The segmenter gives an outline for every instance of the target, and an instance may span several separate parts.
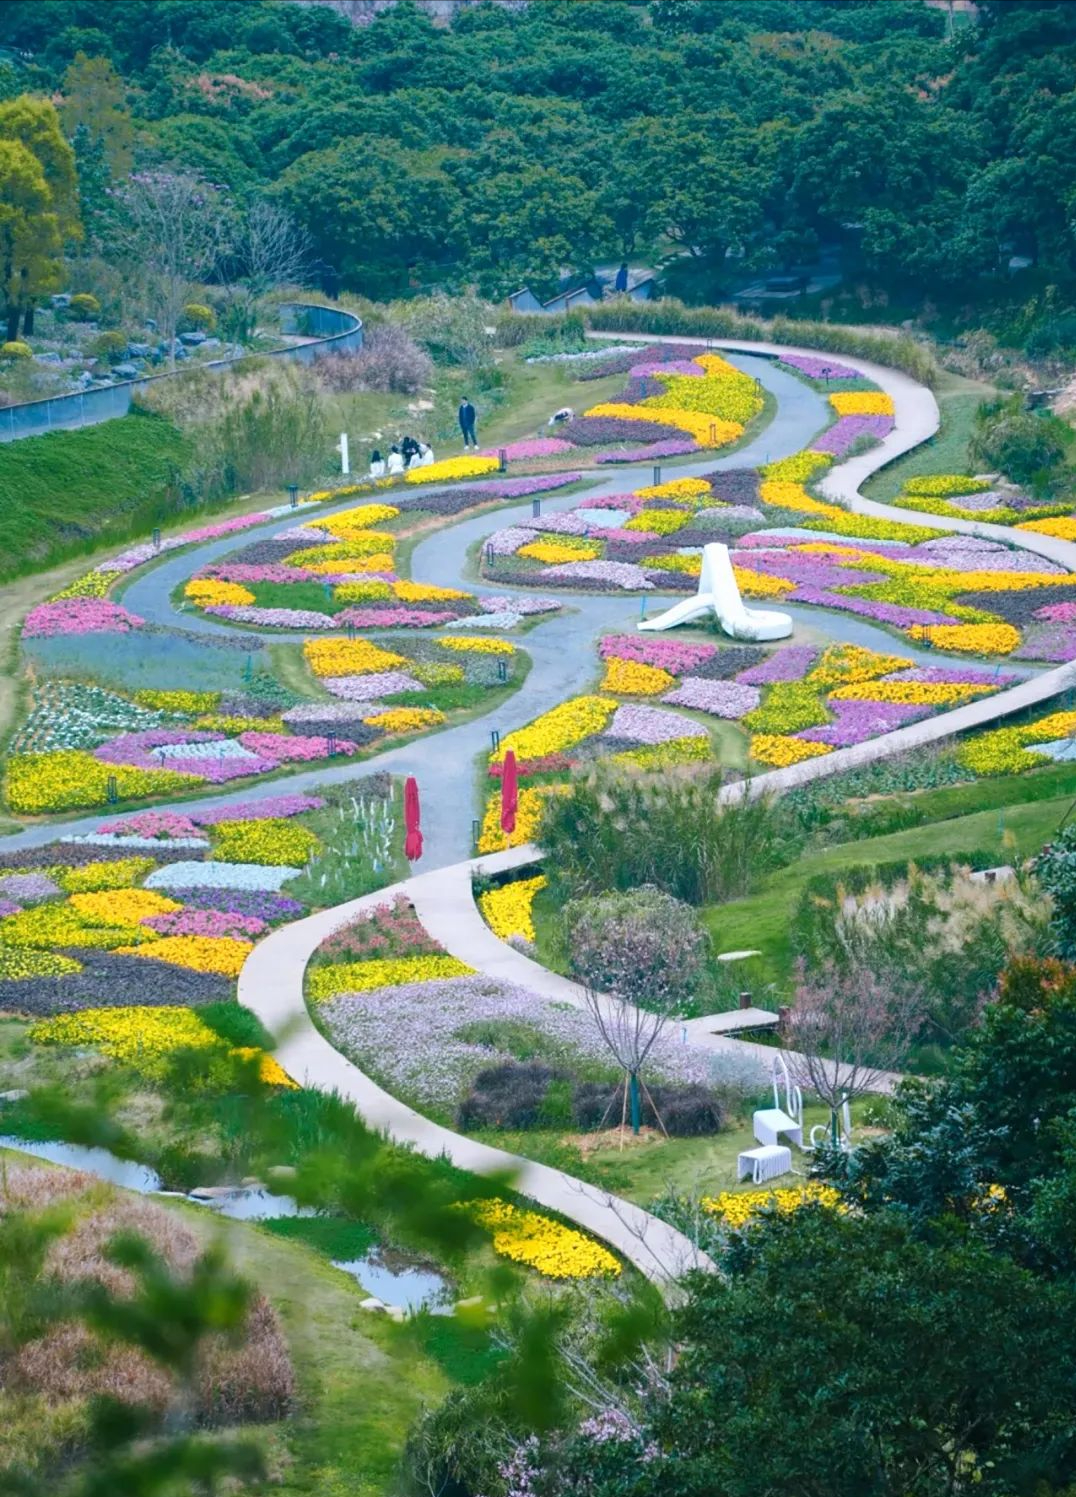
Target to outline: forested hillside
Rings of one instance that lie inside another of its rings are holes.
[[[811,263],[821,247],[840,249],[846,273],[871,287],[878,306],[927,300],[970,308],[1022,303],[1048,285],[1058,288],[1029,315],[1046,342],[1065,336],[1062,316],[1076,267],[1071,220],[1076,185],[1075,6],[1050,0],[985,0],[973,21],[951,28],[947,13],[916,1],[658,0],[651,4],[545,0],[518,11],[483,5],[462,8],[449,28],[405,2],[356,27],[333,9],[267,0],[111,0],[106,31],[94,0],[16,0],[0,7],[0,44],[30,55],[0,70],[0,91],[57,90],[83,124],[80,168],[87,230],[108,240],[109,178],[127,159],[196,170],[241,198],[268,192],[310,229],[319,256],[346,288],[381,298],[418,286],[475,284],[489,296],[625,254],[657,262],[677,255],[669,287],[696,300],[717,300],[746,273]],[[77,54],[110,62],[88,77]],[[1011,279],[1012,259],[1031,262]]]

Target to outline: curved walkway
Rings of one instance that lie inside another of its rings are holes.
[[[713,1264],[685,1236],[633,1204],[554,1169],[489,1146],[434,1123],[381,1088],[320,1035],[307,1012],[303,997],[305,968],[312,953],[334,930],[399,894],[412,894],[424,881],[418,877],[285,926],[262,941],[248,957],[239,978],[238,1001],[251,1008],[278,1039],[275,1055],[294,1079],[350,1100],[369,1125],[430,1158],[446,1157],[460,1168],[481,1175],[505,1174],[513,1188],[606,1241],[668,1295],[674,1293],[675,1281],[690,1268],[713,1269]],[[464,864],[460,875],[469,878],[469,865]]]

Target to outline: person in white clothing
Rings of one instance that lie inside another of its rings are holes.
[[[389,476],[395,476],[402,475],[405,470],[404,459],[398,447],[394,443],[390,450],[387,463],[387,472]]]
[[[378,479],[384,477],[386,472],[386,466],[385,461],[378,449],[374,449],[370,454],[369,475],[370,479]]]
[[[418,451],[412,457],[409,467],[415,468],[422,467],[427,467],[434,463],[434,455],[431,447],[427,444],[420,442],[418,445]]]

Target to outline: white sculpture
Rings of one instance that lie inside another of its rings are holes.
[[[659,616],[639,623],[640,630],[663,631],[712,613],[725,633],[736,639],[755,642],[780,640],[793,634],[793,622],[787,614],[773,610],[749,609],[744,605],[731,563],[727,546],[720,543],[710,543],[703,547],[701,571],[696,594],[677,603]]]

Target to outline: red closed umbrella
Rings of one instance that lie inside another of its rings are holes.
[[[503,831],[508,835],[515,831],[518,806],[518,775],[516,757],[513,749],[508,749],[504,757],[502,773],[501,807],[500,824]]]
[[[415,862],[422,856],[423,840],[420,824],[420,806],[418,786],[414,776],[409,776],[405,782],[404,799],[405,829],[406,833],[404,851],[409,862]]]

